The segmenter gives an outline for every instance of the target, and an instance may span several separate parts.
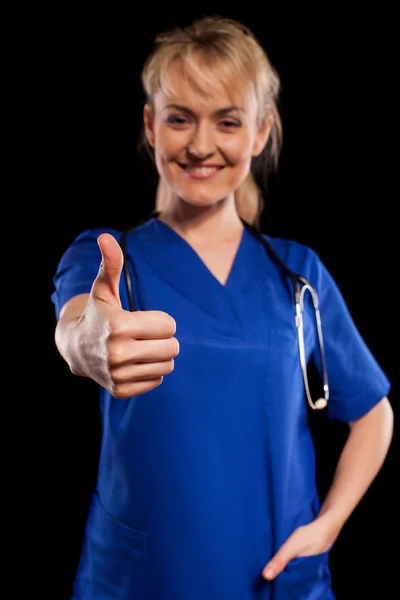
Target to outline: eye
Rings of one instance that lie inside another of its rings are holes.
[[[181,115],[169,115],[166,120],[169,124],[177,126],[181,126],[187,124],[188,121],[187,118]]]
[[[226,119],[222,121],[221,120],[220,124],[223,128],[232,129],[241,127],[241,123],[239,121],[228,119]]]

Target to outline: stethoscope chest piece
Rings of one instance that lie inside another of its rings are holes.
[[[326,399],[324,398],[318,398],[314,403],[314,408],[318,410],[321,410],[326,408],[328,403]]]

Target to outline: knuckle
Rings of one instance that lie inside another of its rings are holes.
[[[122,314],[115,314],[109,324],[109,340],[113,340],[119,336],[125,331],[126,327],[126,323],[124,318]]]
[[[111,366],[119,364],[122,361],[123,357],[123,351],[120,345],[116,343],[110,343],[108,347],[108,362]]]
[[[111,372],[112,380],[112,385],[116,388],[126,382],[126,377],[122,376],[124,375],[118,371],[114,372]]]
[[[113,383],[111,387],[110,392],[112,395],[114,397],[118,399],[122,399],[126,397],[126,396],[123,391],[123,390],[120,385]]]

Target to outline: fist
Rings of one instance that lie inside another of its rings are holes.
[[[119,295],[119,285],[123,264],[123,254],[118,242],[109,234],[101,234],[98,241],[102,256],[98,274],[93,284],[85,311],[81,318],[80,331],[81,357],[83,355],[84,373],[106,388],[115,398],[126,398],[148,392],[161,384],[164,377],[174,370],[174,358],[179,354],[179,343],[175,337],[176,323],[172,317],[162,311],[144,311],[130,312],[122,308]]]

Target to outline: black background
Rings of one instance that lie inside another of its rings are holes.
[[[390,400],[397,414],[396,372],[398,349],[394,342],[399,314],[394,301],[397,290],[397,189],[393,184],[391,113],[389,98],[394,94],[396,73],[392,27],[394,17],[382,5],[358,12],[324,4],[322,9],[293,8],[287,1],[277,7],[267,3],[232,7],[227,3],[208,6],[149,5],[123,11],[119,6],[85,9],[65,6],[24,15],[27,26],[33,20],[23,55],[24,118],[27,126],[18,141],[26,163],[25,181],[27,188],[25,218],[28,230],[23,301],[26,316],[29,307],[36,312],[28,336],[29,389],[36,390],[31,400],[34,447],[24,466],[24,494],[35,514],[28,516],[35,535],[25,535],[24,555],[31,570],[30,591],[44,599],[69,600],[89,498],[95,480],[99,433],[96,387],[89,381],[73,377],[56,351],[53,339],[55,320],[51,302],[52,278],[61,254],[81,230],[96,225],[127,226],[152,210],[156,178],[151,164],[137,153],[143,104],[139,72],[156,33],[175,24],[185,24],[195,17],[215,13],[238,19],[251,27],[266,49],[282,80],[281,111],[285,135],[279,173],[271,179],[263,217],[263,230],[272,235],[291,238],[314,247],[337,281],[362,335],[393,384]],[[396,544],[391,542],[398,527],[398,442],[395,437],[384,467],[345,527],[330,556],[337,599],[391,598],[394,592]],[[321,491],[326,490],[345,433],[339,424],[327,424],[322,418],[315,430]]]

